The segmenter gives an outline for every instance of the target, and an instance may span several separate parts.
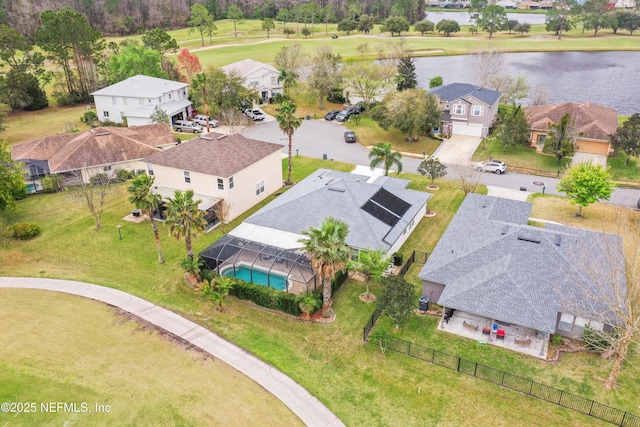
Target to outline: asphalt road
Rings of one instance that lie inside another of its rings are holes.
[[[340,122],[320,120],[304,120],[293,136],[293,155],[300,155],[317,158],[324,158],[362,165],[369,165],[369,150],[359,144],[346,144],[343,135],[347,129]],[[564,196],[555,190],[558,179],[508,172],[501,175],[490,173],[483,173],[480,180],[482,184],[516,190],[523,187],[530,192],[536,192]],[[283,152],[287,152],[288,138],[281,132],[276,121],[267,121],[247,127],[241,133],[250,138],[284,145]],[[615,189],[609,202],[621,206],[636,208],[640,195],[640,190],[636,189],[619,188]],[[403,172],[415,172],[422,159],[403,157]],[[448,164],[447,178],[458,179],[454,166]]]

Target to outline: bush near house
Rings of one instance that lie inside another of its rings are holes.
[[[29,240],[39,235],[41,231],[39,226],[34,223],[17,223],[12,226],[12,237],[19,240]]]

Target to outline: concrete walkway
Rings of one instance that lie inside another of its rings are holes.
[[[141,318],[187,341],[231,366],[256,382],[279,399],[308,426],[324,426],[335,427],[344,425],[337,417],[316,398],[292,379],[278,370],[205,328],[170,311],[130,294],[111,288],[80,282],[53,279],[0,277],[0,288],[16,288],[49,290],[81,296],[112,305]]]

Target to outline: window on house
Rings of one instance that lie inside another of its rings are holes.
[[[250,80],[249,78],[249,86],[253,87],[257,87],[259,84],[259,79],[255,78],[251,78]]]
[[[110,117],[109,116],[109,112],[107,111],[103,111],[103,116],[106,118]]]
[[[547,135],[545,134],[538,134],[537,137],[537,143],[542,144],[544,144]]]
[[[152,176],[154,175],[153,165],[151,164],[147,164],[147,170],[149,175]]]
[[[172,98],[172,96],[170,92],[168,95],[168,99],[171,100]]]
[[[112,103],[113,105],[117,105],[117,98],[114,96],[112,96]]]
[[[139,98],[139,103],[140,105],[144,105],[145,104],[143,99],[141,98]]]
[[[217,178],[217,186],[218,190],[224,190],[224,182],[223,178]]]
[[[128,105],[128,101],[126,97],[123,97],[123,105],[126,105],[124,106]]]
[[[234,177],[232,176],[230,177],[229,178],[229,189],[233,189],[235,185],[234,181]]]
[[[478,105],[474,105],[472,108],[472,113],[471,111],[472,116],[482,116],[483,112],[483,106]]]
[[[448,110],[450,109],[450,105],[449,102],[446,102],[444,106],[444,110]]]
[[[185,96],[186,96],[186,88],[183,88],[182,91],[182,95]]]
[[[184,179],[185,183],[190,183],[191,181],[190,176],[190,172],[188,171],[184,171]]]
[[[571,332],[577,335],[581,335],[584,330],[587,326],[595,330],[602,331],[604,330],[604,324],[601,322],[591,320],[584,318],[563,313],[561,317],[560,321],[558,325],[558,329],[562,331]]]
[[[271,79],[271,84],[272,86],[276,86],[277,84],[277,78],[276,76],[272,76]]]
[[[265,186],[264,179],[256,184],[256,196],[258,196],[262,194],[265,190]]]
[[[103,171],[106,172],[110,171],[112,168],[112,166],[110,165],[106,165],[105,167],[104,165]]]
[[[457,104],[455,105],[454,106],[454,114],[459,115],[463,115],[465,110],[464,107],[465,106],[461,104]]]

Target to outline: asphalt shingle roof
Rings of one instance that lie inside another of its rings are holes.
[[[137,75],[104,88],[92,93],[91,95],[108,96],[119,96],[141,98],[155,98],[172,91],[181,89],[188,86],[186,83],[141,75]]]
[[[298,234],[311,226],[319,228],[326,217],[334,217],[347,223],[349,230],[347,244],[353,248],[362,249],[366,248],[388,250],[402,233],[431,196],[427,193],[399,188],[399,182],[389,181],[390,186],[366,183],[368,177],[349,173],[320,169],[299,183],[248,218],[244,222]],[[395,226],[391,227],[360,208],[382,187],[388,191],[411,205]]]
[[[610,134],[614,134],[617,130],[618,126],[618,119],[617,110],[590,102],[580,103],[566,102],[568,103],[542,105],[526,107],[524,111],[528,121],[530,128],[540,130],[548,130],[550,123],[554,124],[559,122],[564,115],[569,114],[574,125],[576,134],[583,138],[602,140],[608,143]]]
[[[430,90],[429,93],[434,94],[442,101],[452,102],[458,99],[465,99],[471,97],[473,97],[485,103],[490,106],[498,101],[502,94],[501,92],[466,83],[453,83],[451,84],[437,87]]]
[[[221,177],[229,177],[271,154],[282,149],[281,145],[249,139],[239,134],[226,136],[214,133],[210,133],[204,136],[185,142],[169,150],[152,155],[144,159],[144,162]]]
[[[473,194],[469,194],[466,198],[419,274],[421,279],[446,285],[438,303],[444,306],[550,333],[554,332],[558,313],[571,302],[584,300],[584,291],[593,287],[589,277],[576,263],[575,253],[588,254],[590,262],[599,262],[606,259],[605,253],[606,242],[612,239],[611,235],[557,225],[548,224],[545,228],[529,226],[527,220],[531,207],[530,203]],[[593,301],[593,312],[600,313],[605,309],[598,301]],[[606,261],[602,266],[603,271],[607,270]]]

